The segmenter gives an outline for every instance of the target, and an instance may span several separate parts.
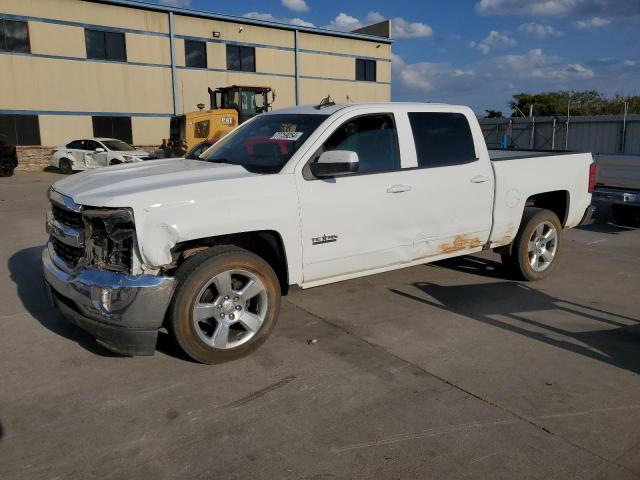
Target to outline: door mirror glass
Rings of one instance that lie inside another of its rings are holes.
[[[94,149],[95,153],[100,153],[105,152],[105,149],[101,147],[98,147]]]
[[[340,150],[333,150],[322,153],[316,162],[310,164],[310,168],[313,175],[317,177],[332,177],[351,174],[358,172],[359,164],[358,154],[354,151]]]

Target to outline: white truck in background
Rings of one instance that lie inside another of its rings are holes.
[[[596,154],[594,159],[598,167],[594,197],[610,201],[613,219],[616,223],[622,225],[640,226],[640,155],[618,154]]]
[[[325,104],[273,111],[255,117],[212,146],[200,160],[161,160],[88,171],[59,181],[50,190],[51,211],[46,221],[50,239],[42,256],[45,279],[54,303],[68,319],[93,334],[106,348],[128,355],[149,355],[154,353],[158,329],[166,325],[187,354],[199,362],[214,363],[237,358],[256,349],[271,332],[277,320],[281,296],[292,286],[311,287],[491,249],[499,250],[504,261],[524,280],[537,280],[546,277],[558,262],[563,229],[575,227],[589,217],[595,170],[590,153],[554,154],[510,151],[488,152],[476,115],[467,107],[434,104],[406,103],[334,105]]]

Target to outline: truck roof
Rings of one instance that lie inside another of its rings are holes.
[[[379,102],[375,103],[350,103],[330,105],[319,108],[318,104],[310,105],[304,105],[280,109],[268,113],[273,114],[307,114],[330,115],[338,111],[346,109],[354,109],[368,107],[386,108],[390,106],[403,106],[408,107],[412,106],[421,107],[427,106],[440,107],[465,108],[464,106],[440,103],[414,102]]]

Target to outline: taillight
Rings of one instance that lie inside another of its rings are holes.
[[[591,163],[589,169],[589,177],[588,188],[588,192],[591,193],[593,192],[595,187],[596,181],[597,168],[595,163]]]

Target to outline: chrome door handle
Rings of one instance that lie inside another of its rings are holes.
[[[394,185],[387,188],[387,193],[400,193],[410,191],[412,187],[408,185]]]
[[[483,183],[489,181],[490,178],[488,176],[482,175],[478,175],[471,178],[471,182],[474,183]]]

